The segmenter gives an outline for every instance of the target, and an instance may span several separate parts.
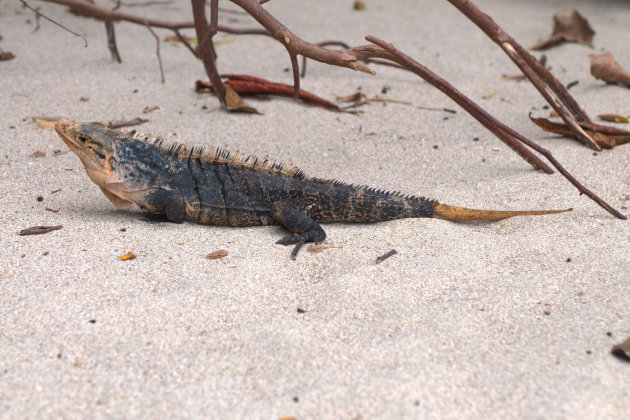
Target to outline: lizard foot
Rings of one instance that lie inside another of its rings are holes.
[[[277,222],[285,227],[289,232],[293,232],[293,235],[288,235],[280,239],[276,244],[287,245],[295,245],[290,257],[294,261],[299,251],[306,242],[321,242],[326,238],[326,234],[319,224],[313,220],[306,214],[292,208],[274,204],[272,211],[272,216]]]
[[[291,245],[296,245],[291,253],[291,260],[295,260],[298,253],[307,240],[303,237],[307,235],[288,235],[275,242],[278,244],[286,246]]]

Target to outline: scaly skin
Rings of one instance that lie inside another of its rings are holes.
[[[282,224],[291,234],[277,242],[285,245],[296,244],[292,255],[294,259],[302,243],[323,241],[326,236],[318,222],[355,222],[364,223],[406,218],[432,217],[455,221],[499,220],[520,215],[542,215],[572,210],[530,211],[498,211],[476,210],[444,205],[432,200],[333,181],[307,177],[298,168],[275,163],[265,159],[235,155],[220,149],[205,153],[199,148],[188,148],[182,145],[163,146],[162,140],[136,134],[125,134],[96,123],[77,123],[62,119],[56,125],[56,131],[62,139],[82,161],[90,178],[119,209],[135,204],[149,214],[166,216],[169,221],[179,223],[185,221],[203,224],[235,226],[248,226]]]

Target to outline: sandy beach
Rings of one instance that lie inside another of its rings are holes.
[[[32,0],[33,6],[86,38],[89,44],[42,19],[38,31],[33,13],[14,0],[0,2],[0,47],[17,57],[0,65],[0,418],[185,418],[410,419],[624,418],[630,416],[630,364],[610,355],[610,347],[630,337],[630,223],[616,219],[582,195],[560,175],[537,172],[442,93],[413,74],[373,64],[374,76],[310,61],[301,87],[330,100],[360,91],[371,97],[381,94],[405,103],[371,103],[358,115],[334,112],[283,98],[248,98],[261,115],[227,113],[212,94],[194,92],[195,80],[207,80],[203,66],[181,43],[163,41],[172,32],[157,29],[166,82],[161,84],[154,37],[144,26],[116,23],[116,35],[123,64],[112,62],[102,22],[73,15],[64,7]],[[32,117],[63,117],[78,121],[109,121],[141,117],[150,120],[135,129],[187,144],[224,147],[296,164],[307,174],[433,198],[447,204],[476,208],[509,210],[574,208],[572,212],[548,216],[514,218],[492,223],[455,223],[434,219],[408,219],[372,224],[325,224],[328,237],[317,253],[304,250],[291,262],[290,249],[274,243],[286,233],[278,226],[239,228],[147,222],[138,208],[118,211],[87,176],[80,161],[52,130],[41,130]],[[366,1],[366,11],[353,10],[351,1],[286,2],[273,0],[264,6],[297,35],[311,42],[338,40],[360,46],[368,34],[384,39],[436,72],[503,122],[549,150],[579,180],[627,216],[630,212],[630,144],[597,153],[576,141],[542,132],[527,116],[549,117],[549,110],[540,94],[527,82],[501,79],[520,72],[504,53],[447,1]],[[592,118],[607,113],[630,115],[630,90],[592,78],[588,55],[608,51],[630,71],[630,6],[623,1],[518,1],[476,0],[476,4],[526,47],[550,36],[554,12],[561,8],[577,8],[596,31],[592,48],[572,42],[545,51],[548,66],[563,84],[580,81],[569,91]],[[268,37],[219,34],[216,38],[220,72],[246,74],[291,84],[290,59],[281,45]],[[190,2],[176,1],[162,5],[122,8],[126,12],[170,20],[191,20]],[[258,27],[250,17],[221,11],[220,23],[237,27]],[[34,225],[63,225],[60,229],[43,235],[19,236],[18,231]],[[218,261],[203,258],[217,249],[229,252]],[[398,252],[378,265],[375,259],[393,249]],[[455,109],[454,114],[425,107]],[[129,251],[136,259],[120,260]],[[228,1],[220,7],[238,9]]]

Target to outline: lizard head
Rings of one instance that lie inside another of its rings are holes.
[[[111,175],[111,159],[113,159],[113,149],[116,142],[121,135],[118,131],[112,130],[99,123],[79,123],[70,121],[66,119],[61,119],[56,123],[55,130],[61,138],[68,146],[81,160],[91,180],[101,187],[105,186],[106,180]]]

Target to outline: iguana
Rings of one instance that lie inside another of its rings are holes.
[[[298,167],[274,162],[268,159],[228,152],[218,147],[207,151],[200,147],[190,147],[180,144],[166,144],[162,138],[146,136],[132,131],[128,134],[110,129],[100,123],[81,123],[60,119],[55,128],[60,137],[81,160],[91,180],[99,186],[107,198],[120,210],[136,204],[146,213],[165,216],[169,221],[179,223],[186,221],[203,224],[231,226],[281,225],[291,233],[276,242],[283,245],[296,245],[291,255],[292,260],[305,242],[321,242],[327,237],[319,223],[338,222],[368,223],[404,218],[432,217],[452,221],[493,221],[521,215],[542,215],[572,210],[514,211],[477,210],[440,204],[434,200],[326,179],[307,177]]]

